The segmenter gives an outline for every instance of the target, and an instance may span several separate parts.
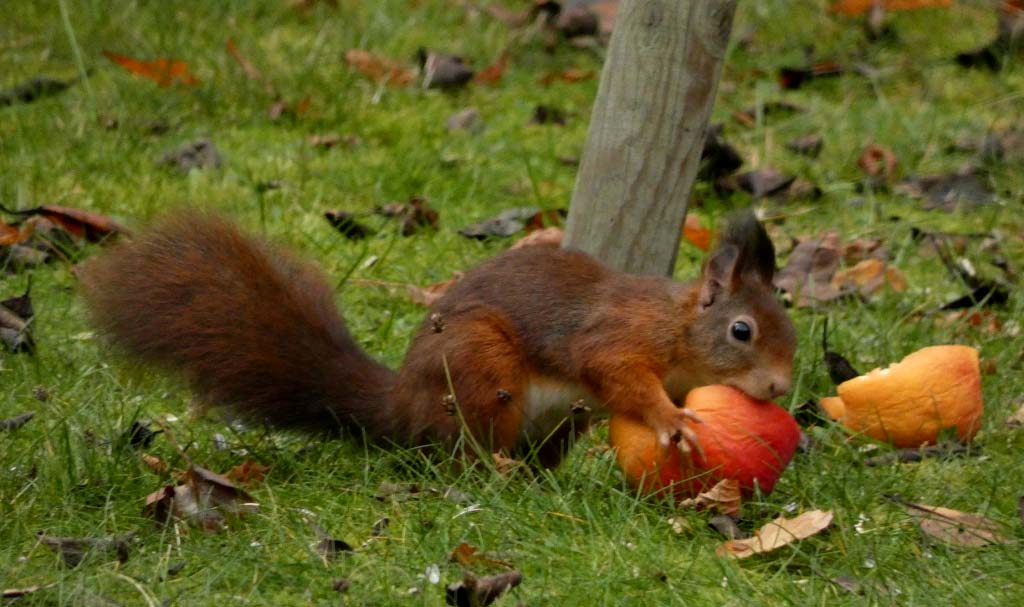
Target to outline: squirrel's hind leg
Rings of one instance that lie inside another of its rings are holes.
[[[447,316],[434,315],[426,321],[413,342],[400,371],[394,394],[396,404],[413,414],[409,417],[415,427],[408,429],[418,442],[425,440],[453,444],[466,430],[476,445],[467,445],[466,451],[481,450],[480,456],[498,452],[511,454],[521,439],[524,392],[529,373],[516,333],[504,313],[494,308],[480,307]]]

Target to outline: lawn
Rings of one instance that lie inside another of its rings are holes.
[[[750,531],[780,514],[827,508],[835,517],[828,532],[750,560],[730,561],[714,555],[723,538],[707,525],[709,515],[638,497],[623,480],[600,425],[559,469],[534,476],[454,468],[441,457],[228,425],[214,416],[191,418],[189,390],[108,350],[87,323],[70,263],[100,252],[100,244],[73,250],[69,260],[26,269],[0,267],[0,301],[32,289],[36,354],[0,352],[0,420],[34,410],[31,422],[0,437],[0,589],[47,586],[13,605],[444,605],[446,585],[462,579],[465,568],[448,557],[461,541],[492,555],[467,567],[479,576],[517,568],[524,578],[498,605],[1019,605],[1024,534],[1017,504],[1024,494],[1024,431],[1005,424],[1024,396],[1024,303],[1013,281],[1024,265],[1024,144],[981,162],[961,142],[1007,132],[1024,122],[1024,59],[1019,55],[998,71],[958,66],[955,54],[985,45],[997,29],[991,3],[971,0],[946,8],[887,15],[890,35],[870,42],[860,20],[831,16],[822,0],[741,2],[713,117],[746,162],[740,171],[772,166],[820,187],[821,196],[762,199],[698,182],[693,213],[712,228],[731,210],[754,204],[768,220],[784,264],[793,239],[835,230],[843,242],[876,238],[908,286],[791,310],[799,335],[793,390],[777,401],[791,410],[836,391],[822,362],[822,331],[828,321],[829,345],[865,372],[927,345],[958,342],[981,350],[986,410],[981,430],[967,455],[872,467],[863,460],[888,450],[821,419],[809,421],[810,448],[798,454],[771,494],[745,503],[741,526]],[[247,228],[319,262],[337,286],[338,303],[363,348],[397,367],[424,312],[402,286],[434,284],[507,248],[514,239],[471,240],[457,231],[511,207],[565,208],[569,202],[598,80],[540,82],[544,75],[572,69],[599,74],[604,48],[561,41],[547,49],[544,34],[509,26],[467,0],[341,0],[298,9],[284,0],[162,3],[10,2],[0,23],[0,87],[12,87],[39,74],[67,80],[89,74],[60,94],[0,108],[0,203],[11,209],[53,204],[96,211],[137,230],[164,210],[189,205],[218,210]],[[174,480],[147,467],[140,451],[185,469],[176,441],[196,464],[222,473],[250,458],[270,468],[265,480],[247,485],[260,510],[210,534],[182,523],[159,527],[142,514],[145,496]],[[412,67],[419,47],[462,55],[479,70],[509,50],[509,65],[498,84],[473,83],[454,91],[380,85],[348,66],[345,51],[360,47]],[[898,158],[891,181],[950,173],[977,162],[985,200],[950,211],[923,209],[921,201],[857,167],[863,149],[874,142]],[[1001,525],[1007,542],[980,548],[950,546],[926,537],[891,495],[986,516]],[[955,317],[939,308],[969,290],[911,230],[971,236],[942,239],[983,278],[1005,282],[1010,300]],[[134,532],[125,562],[98,550],[72,568],[37,539],[37,532],[69,537],[105,537]],[[103,51],[143,59],[185,60],[198,84],[162,87],[116,66]],[[440,213],[439,227],[402,238],[395,222],[373,214],[375,206],[419,196]],[[156,163],[168,151],[206,137],[222,155],[221,168],[181,173]],[[829,60],[848,68],[836,77],[814,79],[795,91],[780,88],[778,70]],[[272,119],[273,96],[224,49],[228,37],[292,107],[308,97],[306,110]],[[347,240],[322,218],[327,210],[349,210],[375,233],[362,241]],[[170,430],[141,451],[126,444],[125,432],[138,420],[165,420]],[[355,547],[352,552],[325,559],[309,521]],[[447,117],[470,106],[480,110],[482,130],[448,131]],[[817,159],[792,153],[785,144],[811,132],[825,141]],[[683,241],[676,274],[694,276],[703,252]],[[565,125],[530,123],[541,105],[565,112]],[[382,482],[424,489],[381,496]],[[309,142],[316,135],[338,135],[340,142],[329,149]],[[860,582],[856,593],[834,582],[841,576]],[[768,111],[779,101],[799,106],[796,112]],[[752,107],[752,121],[735,114]]]

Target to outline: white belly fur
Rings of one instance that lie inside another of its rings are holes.
[[[526,386],[523,413],[522,434],[527,440],[538,442],[546,438],[567,418],[573,417],[572,408],[574,403],[582,399],[585,406],[594,409],[593,397],[579,384],[548,378],[537,378]]]
[[[528,384],[525,391],[525,399],[523,410],[522,436],[529,441],[538,442],[548,437],[565,419],[574,417],[572,410],[573,404],[582,399],[582,404],[591,410],[587,413],[578,415],[589,418],[607,416],[607,409],[579,384],[547,377],[539,377]],[[687,393],[695,384],[694,379],[682,369],[674,369],[665,377],[664,386],[671,399],[683,401]]]

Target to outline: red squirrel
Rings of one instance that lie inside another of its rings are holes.
[[[87,263],[81,275],[85,300],[93,322],[115,344],[134,357],[182,373],[203,402],[228,408],[236,416],[278,427],[318,431],[345,430],[404,445],[453,444],[464,428],[483,450],[518,456],[531,452],[543,466],[556,466],[577,434],[585,428],[591,411],[635,415],[656,430],[663,444],[676,440],[684,450],[695,438],[686,423],[691,412],[677,406],[691,387],[715,383],[729,384],[760,400],[788,392],[796,340],[793,325],[773,293],[774,248],[762,225],[748,211],[732,218],[696,280],[683,284],[666,278],[633,276],[609,268],[583,252],[551,246],[526,247],[505,252],[469,271],[431,308],[397,373],[371,358],[356,344],[337,310],[333,291],[320,269],[244,234],[223,218],[190,209],[170,215],[144,234]]]

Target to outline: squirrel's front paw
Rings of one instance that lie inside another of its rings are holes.
[[[674,442],[685,453],[701,450],[696,433],[689,426],[689,422],[703,423],[700,417],[691,410],[684,408],[674,408],[655,419],[649,419],[648,423],[656,430],[661,447],[667,447]]]

